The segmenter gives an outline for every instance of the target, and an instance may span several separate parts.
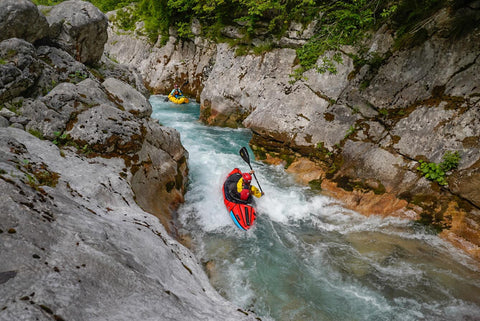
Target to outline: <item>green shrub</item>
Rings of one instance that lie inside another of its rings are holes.
[[[187,22],[180,22],[177,24],[177,28],[178,36],[183,39],[193,39],[194,37],[194,35],[191,30],[191,24]]]
[[[55,137],[52,143],[56,145],[65,145],[69,139],[70,138],[68,134],[64,133],[63,134],[60,132],[57,131],[53,133]]]
[[[447,151],[444,155],[442,159],[444,160],[441,164],[441,165],[444,171],[449,171],[454,169],[458,167],[461,157],[458,151],[457,151],[453,153],[451,151]]]
[[[459,162],[461,157],[458,151],[454,152],[447,151],[443,157],[443,161],[439,164],[431,162],[419,161],[420,165],[417,170],[421,171],[424,177],[430,180],[435,181],[439,184],[443,186],[448,185],[446,178],[446,173],[458,167]]]
[[[419,162],[421,166],[416,169],[420,171],[421,171],[424,177],[430,180],[431,180],[435,181],[441,185],[447,185],[447,183],[445,179],[445,173],[442,169],[440,165],[432,162],[431,163],[420,160]]]

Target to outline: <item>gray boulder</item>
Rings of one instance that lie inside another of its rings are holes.
[[[9,126],[9,122],[8,119],[7,119],[4,117],[0,115],[0,127],[7,127]]]
[[[76,60],[69,54],[67,52],[57,48],[48,46],[41,46],[37,48],[37,56],[43,65],[42,72],[35,86],[29,95],[32,97],[44,96],[47,94],[55,87],[62,82],[69,82],[74,84],[78,83],[87,78],[95,78],[93,76],[85,65]]]
[[[121,104],[124,110],[138,116],[142,118],[151,116],[152,111],[152,107],[149,101],[139,92],[133,88],[128,84],[120,80],[113,78],[107,78],[103,83],[103,85],[106,89],[113,97],[120,104]]]
[[[128,84],[134,88],[147,98],[151,95],[144,83],[143,78],[139,72],[136,68],[121,64],[115,62],[105,55],[103,55],[99,64],[96,69],[96,70],[103,79],[109,78],[113,78],[118,79]]]
[[[62,83],[58,85],[49,93],[45,96],[37,100],[27,100],[19,111],[31,121],[26,125],[27,130],[34,130],[40,132],[46,139],[54,139],[57,132],[63,132],[66,128],[70,121],[74,121],[74,116],[79,113],[88,108],[102,104],[108,104],[116,106],[109,98],[101,86],[97,81],[88,78],[77,84],[67,83]]]
[[[0,41],[11,38],[20,38],[32,43],[47,36],[49,31],[49,26],[46,19],[32,2],[28,0],[2,0],[0,3]]]
[[[66,131],[72,140],[76,142],[80,147],[87,146],[89,150],[105,155],[113,155],[128,154],[132,155],[136,152],[140,150],[143,142],[142,127],[132,114],[128,113],[110,105],[103,104],[85,110],[79,114],[71,129]]]
[[[31,88],[36,82],[42,71],[42,64],[39,63],[34,46],[30,43],[24,40],[16,38],[12,38],[0,42],[0,59],[3,63],[0,63],[0,104],[21,95]]]
[[[51,40],[74,57],[78,61],[88,64],[93,64],[99,61],[104,51],[104,46],[107,40],[107,33],[108,19],[101,11],[89,2],[77,0],[70,0],[61,3],[53,7],[47,14],[47,19],[53,31]]]

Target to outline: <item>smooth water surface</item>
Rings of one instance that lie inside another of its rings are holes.
[[[175,128],[181,133],[182,143],[189,152],[190,181],[185,203],[179,210],[179,219],[184,230],[193,235],[194,251],[201,262],[208,263],[212,284],[225,297],[243,309],[253,311],[264,320],[480,320],[480,266],[443,240],[408,221],[395,218],[365,217],[342,207],[340,202],[312,192],[309,188],[297,185],[282,167],[251,161],[266,196],[257,201],[257,221],[253,228],[245,232],[235,226],[224,206],[221,187],[226,176],[235,166],[246,172],[249,167],[238,154],[240,147],[248,145],[251,135],[248,130],[207,127],[198,122],[199,104],[177,105],[164,101],[165,96],[152,96],[153,115],[161,124]],[[254,156],[249,149],[252,161]]]

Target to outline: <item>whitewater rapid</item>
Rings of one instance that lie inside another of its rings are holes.
[[[175,128],[181,133],[182,142],[189,153],[190,180],[185,202],[178,211],[178,219],[183,232],[193,236],[193,249],[198,259],[208,267],[211,282],[219,293],[245,310],[253,310],[265,320],[472,320],[480,319],[480,272],[477,263],[423,227],[406,220],[396,218],[366,217],[342,207],[341,202],[313,192],[308,187],[297,185],[281,166],[273,166],[251,161],[265,195],[257,201],[257,220],[254,227],[246,232],[238,229],[226,211],[220,189],[226,176],[235,166],[246,172],[249,168],[237,153],[242,146],[247,146],[252,134],[246,129],[230,129],[204,126],[199,121],[199,106],[195,103],[179,105],[164,101],[164,96],[152,96],[153,115],[161,124]],[[251,160],[254,154],[249,149]]]

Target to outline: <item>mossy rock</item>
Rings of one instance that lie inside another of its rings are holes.
[[[317,191],[321,191],[322,189],[322,187],[321,187],[323,179],[321,178],[319,179],[315,179],[308,182],[309,185],[312,190]]]

